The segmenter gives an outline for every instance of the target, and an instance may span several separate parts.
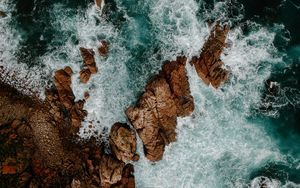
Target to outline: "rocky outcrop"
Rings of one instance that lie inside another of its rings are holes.
[[[101,9],[103,6],[104,0],[95,0],[95,4],[97,8]]]
[[[66,69],[62,69],[55,72],[54,78],[54,82],[56,89],[58,93],[59,99],[66,109],[70,110],[74,104],[75,97],[71,88],[71,81],[72,69],[69,67],[64,68]]]
[[[80,78],[81,82],[86,83],[87,83],[90,78],[91,74],[93,74],[97,73],[98,70],[96,64],[94,56],[95,54],[93,50],[92,49],[88,49],[81,47],[80,49],[81,55],[84,61],[84,68],[81,72],[80,70]]]
[[[229,33],[229,28],[227,25],[223,26],[221,26],[218,24],[213,27],[213,28],[208,39],[204,45],[201,52],[200,57],[193,57],[191,62],[195,67],[198,75],[204,82],[204,83],[208,85],[211,84],[213,87],[218,88],[221,84],[223,82],[228,78],[228,71],[222,68],[223,64],[224,64],[220,59],[221,54],[226,44],[225,43],[226,38],[228,31]]]
[[[109,140],[112,152],[116,157],[119,160],[124,162],[131,161],[129,160],[135,161],[139,159],[139,157],[136,153],[136,136],[134,131],[126,124],[119,123],[115,123],[112,127],[110,133]]]
[[[100,42],[100,45],[98,49],[99,54],[102,56],[106,57],[108,54],[109,49],[109,45],[107,41],[103,40]]]
[[[144,151],[147,158],[152,161],[157,161],[162,158],[165,146],[166,145],[176,140],[176,131],[177,117],[190,115],[193,111],[194,107],[193,98],[190,94],[189,84],[185,67],[186,61],[186,57],[178,57],[176,61],[166,62],[158,76],[157,76],[148,83],[145,91],[140,98],[136,106],[128,108],[125,113],[133,126],[137,131],[144,144]]]

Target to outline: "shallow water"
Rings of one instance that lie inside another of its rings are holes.
[[[8,17],[0,19],[0,64],[9,74],[1,77],[26,93],[35,93],[43,97],[43,89],[47,87],[53,71],[70,65],[75,73],[72,79],[72,86],[77,100],[82,99],[85,91],[89,91],[90,96],[85,106],[89,113],[79,134],[84,138],[96,135],[107,135],[111,125],[117,121],[127,122],[124,111],[127,107],[135,102],[149,79],[159,71],[163,61],[175,59],[177,55],[185,54],[188,58],[198,54],[209,34],[207,20],[227,22],[234,28],[229,32],[228,41],[233,45],[226,49],[221,57],[231,73],[230,79],[218,90],[206,86],[198,77],[193,67],[187,65],[190,87],[195,100],[196,108],[192,116],[180,119],[177,127],[178,141],[168,146],[162,161],[153,164],[144,158],[141,141],[138,148],[142,159],[135,164],[136,187],[259,187],[259,182],[263,180],[268,187],[300,187],[300,146],[299,109],[300,105],[299,68],[300,58],[298,32],[299,24],[288,22],[281,16],[289,6],[290,14],[299,15],[299,10],[291,2],[297,5],[295,1],[284,1],[267,3],[262,5],[255,1],[238,1],[166,0],[149,1],[119,0],[107,0],[102,11],[97,10],[91,1],[74,2],[57,0],[49,2],[28,0],[27,7],[22,6],[21,1],[1,0],[0,9],[8,13]],[[110,52],[107,58],[96,56],[96,62],[100,72],[92,76],[88,84],[80,84],[78,74],[82,65],[79,47],[97,48],[101,39],[109,40]],[[269,95],[265,88],[265,83],[268,79],[278,86],[279,90],[276,96]],[[270,11],[256,13],[253,8],[258,6],[265,10],[275,9],[271,15],[277,15],[276,19],[270,19]],[[91,121],[94,128],[87,128]]]

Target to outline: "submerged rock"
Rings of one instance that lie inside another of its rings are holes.
[[[103,40],[100,42],[100,45],[98,49],[99,54],[102,56],[107,56],[108,55],[109,47],[109,43],[107,41]]]
[[[1,11],[0,12],[0,18],[3,18],[7,16],[5,12]]]
[[[190,92],[187,75],[185,67],[186,61],[186,57],[178,57],[176,61],[166,62],[159,74],[146,85],[146,91],[143,93],[135,107],[130,107],[126,110],[126,114],[133,126],[137,131],[144,144],[144,151],[147,158],[152,161],[159,161],[163,156],[165,145],[175,141],[176,139],[176,131],[177,117],[190,115],[194,109],[194,105],[193,98],[190,94]]]
[[[191,63],[195,66],[198,76],[203,80],[205,84],[209,85],[210,83],[213,87],[217,88],[219,87],[221,83],[228,79],[228,71],[222,68],[223,64],[224,64],[220,59],[220,57],[224,47],[226,46],[225,42],[228,31],[229,33],[229,28],[227,25],[223,26],[221,26],[218,24],[213,27],[213,28],[208,39],[205,43],[200,55],[200,57],[193,57]]]
[[[109,140],[112,152],[114,153],[117,159],[122,161],[125,162],[132,160],[136,161],[139,157],[136,153],[136,136],[134,131],[130,129],[130,127],[126,124],[119,123],[115,123],[112,127],[110,133]]]

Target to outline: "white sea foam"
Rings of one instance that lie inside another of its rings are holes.
[[[33,94],[39,97],[43,97],[43,93],[39,91],[42,91],[46,84],[46,80],[41,78],[46,74],[40,69],[36,67],[29,69],[28,66],[16,57],[16,53],[19,48],[19,44],[22,39],[20,35],[10,24],[14,18],[12,17],[11,13],[14,9],[14,5],[13,5],[8,1],[4,0],[0,2],[0,10],[6,12],[7,16],[3,18],[0,18],[0,71],[0,80],[8,84],[12,85],[20,91],[26,94]]]

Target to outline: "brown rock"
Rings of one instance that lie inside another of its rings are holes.
[[[115,154],[116,158],[124,162],[126,162],[130,160],[134,160],[135,155],[136,151],[136,136],[134,131],[130,129],[130,128],[127,124],[115,123],[112,127],[110,133],[109,140],[112,151]]]
[[[107,187],[109,185],[114,184],[121,180],[122,176],[123,169],[125,165],[126,164],[114,158],[113,156],[109,155],[103,155],[102,158],[100,165],[99,173],[101,181],[101,183],[103,187]]]
[[[229,31],[229,27],[226,25],[223,27],[218,24],[212,29],[210,36],[204,45],[204,46],[200,55],[200,57],[193,57],[191,62],[195,67],[198,75],[207,85],[211,84],[213,87],[218,88],[222,82],[224,82],[227,78],[228,80],[228,71],[222,68],[223,63],[220,59],[220,57],[224,47],[226,46],[225,42],[227,34]]]
[[[98,8],[101,8],[102,6],[102,0],[95,0],[95,3]]]
[[[84,99],[87,100],[90,96],[89,92],[87,91],[85,92],[84,93]]]
[[[194,110],[194,101],[192,96],[191,95],[188,79],[187,74],[185,67],[187,61],[186,57],[180,57],[177,57],[176,61],[169,61],[165,62],[162,68],[162,72],[160,74],[166,79],[169,84],[171,91],[174,95],[175,101],[177,108],[177,116],[181,116],[182,117],[190,115]]]
[[[165,79],[161,78],[157,78],[152,81],[146,86],[146,90],[140,99],[136,107],[130,107],[126,112],[127,115],[132,124],[137,131],[144,144],[144,149],[146,156],[149,160],[156,161],[161,159],[163,155],[165,145],[171,142],[176,140],[176,134],[175,130],[176,126],[176,106],[168,84]]]
[[[71,107],[70,113],[70,117],[72,125],[74,129],[74,133],[75,135],[81,126],[81,123],[87,115],[87,111],[83,110],[84,104],[84,100],[79,100],[79,102],[78,100],[72,108]]]
[[[164,151],[165,145],[175,141],[176,139],[176,131],[177,117],[190,115],[194,109],[193,97],[191,96],[189,86],[187,74],[185,67],[186,61],[186,57],[179,57],[174,61],[168,61],[163,65],[162,72],[146,85],[146,90],[140,98],[136,106],[135,107],[131,107],[126,110],[126,114],[133,126],[137,131],[144,144],[144,151],[148,159],[152,161],[157,161],[161,159]]]
[[[98,49],[99,54],[102,56],[107,56],[108,54],[109,49],[109,45],[107,41],[103,40],[100,42],[100,45]]]
[[[72,72],[70,69],[70,67],[66,67],[64,70],[62,69],[55,72],[54,81],[54,83],[58,92],[58,94],[60,101],[64,106],[66,109],[70,109],[73,106],[75,97],[71,88],[71,76]]]
[[[115,184],[111,187],[116,188],[135,188],[135,181],[133,173],[134,173],[134,169],[132,164],[128,164],[124,167],[122,175],[122,179],[116,184]]]
[[[83,83],[87,83],[89,81],[91,74],[90,70],[88,69],[84,69],[80,71],[80,81]]]
[[[91,71],[90,72],[93,74],[97,73],[97,69],[96,64],[94,57],[94,53],[95,54],[93,50],[91,49],[87,49],[82,47],[80,48],[81,56],[82,56],[84,61],[84,65],[88,67],[87,68]]]
[[[17,172],[17,168],[13,166],[7,165],[3,165],[2,167],[2,171],[1,169],[2,174],[16,174]]]

